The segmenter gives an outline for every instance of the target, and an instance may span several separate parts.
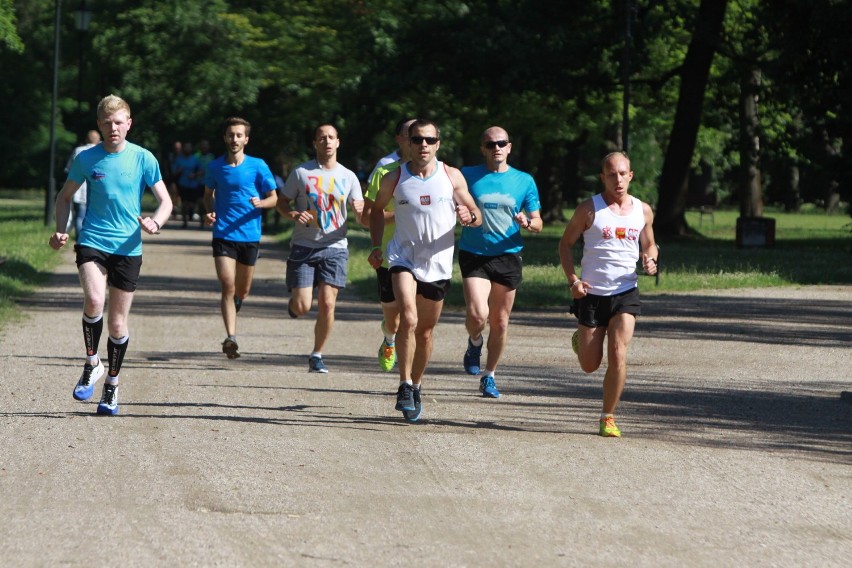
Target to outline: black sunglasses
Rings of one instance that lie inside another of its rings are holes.
[[[509,144],[509,140],[500,140],[496,141],[489,141],[484,143],[484,146],[488,149],[493,149],[496,147],[504,148]]]
[[[436,144],[440,139],[436,137],[412,136],[408,139],[413,143],[417,145],[421,145],[425,141],[428,145],[432,145]]]

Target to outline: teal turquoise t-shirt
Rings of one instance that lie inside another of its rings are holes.
[[[237,166],[227,165],[224,156],[212,161],[207,167],[205,185],[214,191],[214,209],[216,216],[216,221],[213,226],[213,237],[236,242],[259,242],[261,238],[262,210],[253,206],[250,201],[251,197],[265,198],[268,193],[276,190],[275,180],[268,165],[261,159],[245,155],[243,162]]]
[[[73,161],[68,178],[77,183],[87,182],[88,199],[87,210],[78,244],[96,249],[105,253],[127,256],[141,256],[142,250],[141,227],[137,218],[141,215],[141,199],[146,188],[151,187],[162,179],[158,162],[151,152],[128,141],[121,152],[107,153],[101,143],[81,153]]]
[[[507,171],[500,173],[492,172],[484,165],[462,168],[462,173],[467,182],[469,190],[482,214],[482,223],[480,227],[463,227],[458,247],[468,252],[485,256],[497,256],[503,254],[520,252],[523,248],[523,240],[520,233],[520,227],[513,217],[522,210],[528,214],[541,209],[536,183],[531,175],[511,167]]]

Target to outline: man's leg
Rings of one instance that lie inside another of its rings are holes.
[[[580,324],[577,331],[579,344],[578,357],[581,367],[584,372],[589,373],[596,371],[601,365],[603,357],[603,344],[607,335],[607,326],[590,327]]]
[[[467,374],[478,375],[481,369],[481,352],[484,341],[482,334],[488,324],[489,314],[489,295],[493,284],[488,279],[476,277],[463,278],[464,293],[466,309],[465,325],[469,338],[463,360],[463,365]]]
[[[103,313],[107,284],[106,269],[95,262],[90,261],[82,264],[78,269],[79,277],[84,296],[84,304],[82,320],[82,327],[86,356],[86,360],[83,371],[73,390],[73,397],[77,400],[85,401],[92,397],[95,383],[104,375],[105,369],[99,355],[99,345],[104,323]]]
[[[232,337],[236,335],[236,308],[234,303],[235,291],[235,285],[237,269],[237,263],[235,259],[225,256],[216,256],[214,259],[217,276],[220,282],[221,290],[220,307],[227,336]]]
[[[109,335],[107,346],[109,368],[105,383],[101,400],[97,408],[97,414],[114,415],[118,413],[118,403],[117,390],[119,382],[119,377],[124,358],[129,345],[129,336],[128,319],[134,292],[119,289],[115,287],[110,287],[109,292],[108,323]]]
[[[291,295],[288,305],[289,310],[297,317],[301,317],[309,312],[313,301],[313,287],[305,287],[303,288],[292,288]]]
[[[415,331],[418,326],[418,307],[417,284],[411,272],[402,271],[391,275],[394,292],[400,315],[400,322],[396,337],[397,363],[399,368],[400,384],[397,394],[395,409],[403,412],[404,418],[408,412],[414,412],[416,408],[416,402],[412,379],[412,368],[416,352]]]
[[[433,345],[433,331],[440,317],[444,301],[436,301],[427,299],[422,296],[416,296],[417,323],[414,331],[415,349],[411,372],[412,382],[415,386],[419,387],[432,353]]]
[[[515,299],[516,291],[496,282],[492,286],[489,298],[490,309],[489,326],[489,335],[487,345],[488,350],[485,373],[493,375],[504,350],[507,341],[509,320]]]
[[[330,335],[334,324],[336,300],[339,290],[336,286],[321,282],[318,287],[317,295],[318,307],[317,319],[314,332],[315,338],[313,353],[321,353],[325,343]]]
[[[395,297],[399,308],[400,322],[397,332],[397,361],[401,382],[412,382],[412,368],[415,352],[415,330],[418,324],[418,312],[417,308],[416,281],[411,273],[404,271],[392,274],[392,279]]]
[[[607,334],[607,354],[608,366],[605,374],[603,386],[603,414],[614,414],[622,394],[627,376],[627,357],[628,347],[633,335],[635,327],[635,316],[631,314],[620,313],[613,316],[609,322]]]

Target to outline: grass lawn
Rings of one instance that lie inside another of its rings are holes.
[[[776,218],[775,247],[740,249],[736,247],[735,232],[738,211],[716,211],[712,219],[707,215],[701,221],[698,212],[687,212],[687,222],[699,232],[699,236],[658,243],[661,249],[661,272],[658,286],[654,277],[640,277],[640,288],[644,294],[650,294],[707,289],[789,286],[817,284],[852,284],[852,220],[847,214],[829,215],[815,211],[799,213],[767,212],[766,216]],[[564,224],[546,226],[541,234],[525,236],[524,265],[524,282],[516,297],[516,306],[528,308],[568,304],[567,283],[559,264],[558,243],[564,229]],[[369,235],[365,229],[358,227],[350,231],[350,267],[349,278],[354,288],[367,298],[375,296],[375,277],[366,260],[370,248]],[[456,264],[448,305],[463,306],[461,278]],[[287,232],[281,238],[290,238]]]
[[[792,214],[769,212],[767,216],[776,218],[776,240],[773,248],[739,249],[735,246],[736,211],[716,211],[712,219],[707,216],[701,221],[697,212],[686,213],[689,224],[698,230],[700,236],[669,242],[660,242],[662,270],[658,286],[653,277],[640,277],[640,287],[645,294],[720,288],[786,286],[818,284],[852,284],[852,221],[848,215],[828,215],[815,211]],[[53,229],[43,226],[44,198],[42,192],[35,190],[18,191],[0,190],[0,258],[5,259],[0,266],[0,328],[20,315],[14,303],[44,283],[61,258],[46,243]],[[558,244],[564,225],[547,226],[541,234],[526,237],[524,282],[517,296],[516,306],[529,308],[568,304],[567,285],[559,265]],[[370,247],[368,231],[360,227],[350,229],[350,259],[349,278],[353,289],[365,298],[375,298],[375,275],[366,260]],[[448,306],[463,306],[461,279],[456,264]],[[275,237],[282,242],[288,242],[291,232],[285,223],[285,230]]]
[[[60,260],[60,256],[47,245],[52,230],[44,225],[44,193],[33,190],[19,191],[2,190],[0,194],[0,257],[5,259],[0,268],[0,327],[21,316],[15,305],[16,300],[32,292],[39,286],[44,284]]]

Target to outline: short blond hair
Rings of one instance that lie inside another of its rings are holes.
[[[123,99],[117,96],[111,94],[103,98],[99,103],[97,109],[97,114],[98,118],[106,117],[120,110],[125,110],[129,118],[131,115],[131,110],[129,104]]]

